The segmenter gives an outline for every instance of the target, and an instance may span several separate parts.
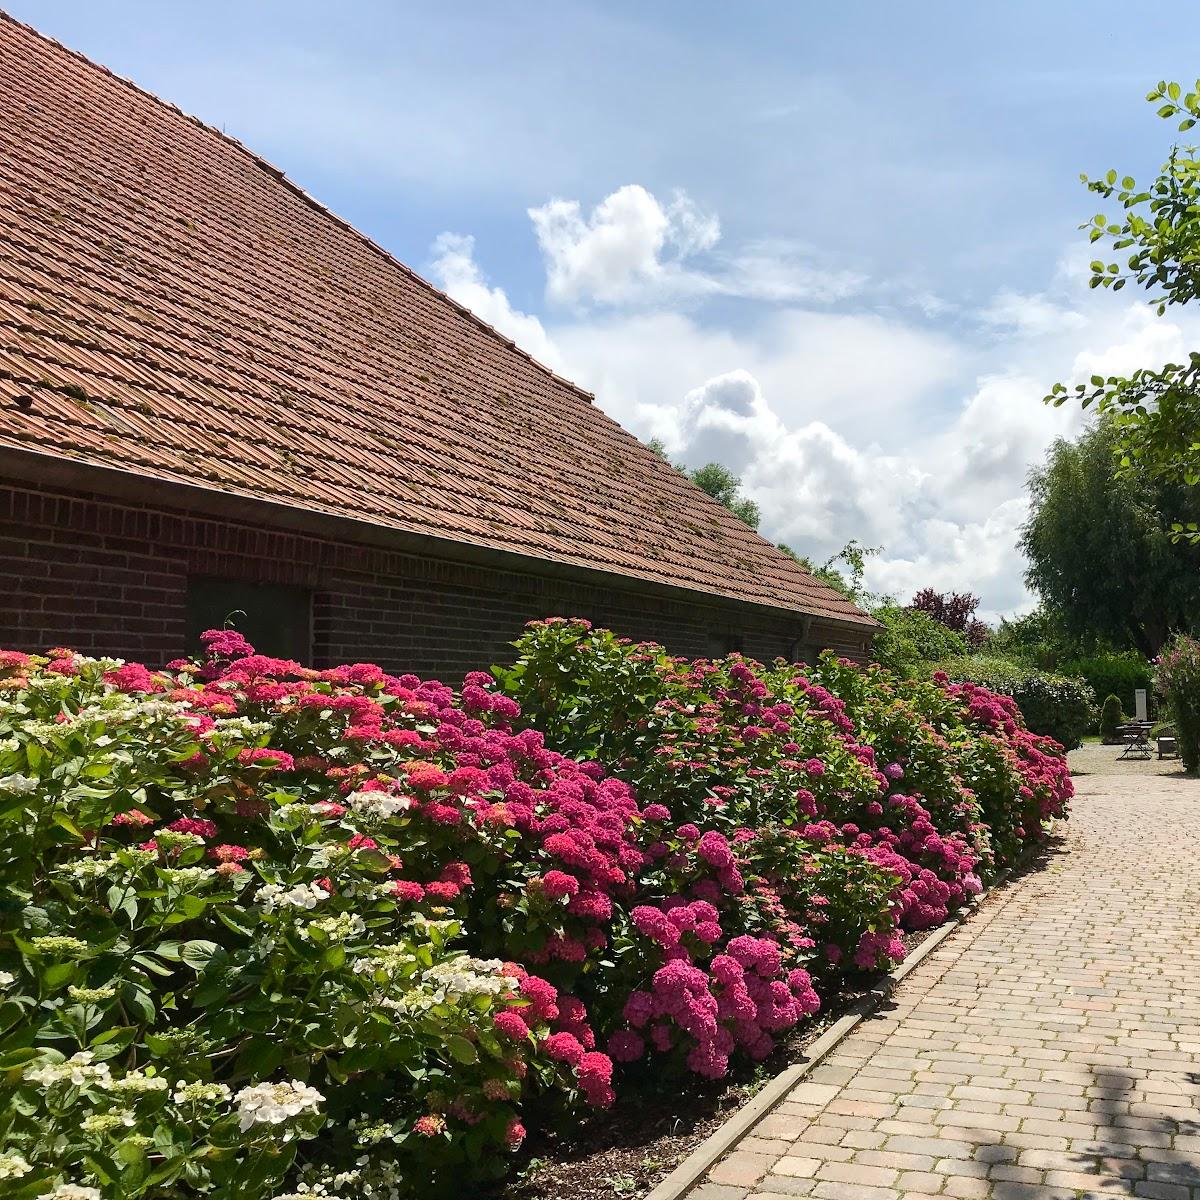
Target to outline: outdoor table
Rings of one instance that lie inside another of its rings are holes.
[[[1124,747],[1118,760],[1129,758],[1142,758],[1149,759],[1151,755],[1151,748],[1149,740],[1149,733],[1152,727],[1151,722],[1130,722],[1118,727],[1118,731],[1121,735],[1124,743]]]

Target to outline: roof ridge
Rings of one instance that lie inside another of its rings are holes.
[[[556,381],[568,387],[589,404],[594,404],[595,395],[546,365],[473,311],[436,286],[356,227],[315,198],[279,168],[236,138],[126,77],[14,16],[5,9],[0,9],[0,18],[138,93],[203,130],[218,137],[246,156],[265,173],[271,176],[310,207],[345,230],[473,323]]]

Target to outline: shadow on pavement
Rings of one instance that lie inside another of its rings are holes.
[[[1187,1190],[1200,1188],[1200,1120],[1186,1113],[1195,1110],[1195,1096],[1180,1092],[1178,1107],[1134,1098],[1138,1077],[1116,1067],[1092,1067],[1091,1112],[1103,1118],[1096,1126],[1092,1140],[1071,1139],[1074,1150],[1035,1150],[1009,1145],[1001,1141],[976,1143],[973,1157],[981,1172],[987,1169],[990,1200],[1030,1200],[1038,1196],[1073,1196],[1080,1193],[1077,1185],[1055,1183],[1053,1171],[1088,1175],[1095,1181],[1081,1193],[1085,1196],[1133,1196],[1181,1198],[1199,1193]],[[1194,1138],[1197,1151],[1173,1148],[1178,1137]],[[1182,1077],[1193,1087],[1200,1087],[1200,1074],[1190,1072]],[[1066,1123],[1071,1123],[1071,1112],[1067,1110]]]

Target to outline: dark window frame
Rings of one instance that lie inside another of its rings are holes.
[[[707,657],[714,660],[725,657],[730,654],[736,653],[745,654],[744,637],[740,634],[727,631],[710,630],[707,636],[708,653]]]
[[[311,664],[314,644],[314,593],[312,589],[237,577],[198,573],[188,575],[186,597],[188,653],[199,652],[199,635],[206,629],[228,625],[242,633],[258,652],[275,657],[294,659],[305,665]]]

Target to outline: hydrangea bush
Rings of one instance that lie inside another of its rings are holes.
[[[1180,757],[1186,771],[1191,774],[1200,773],[1200,640],[1178,633],[1164,648],[1154,665],[1155,686],[1168,702],[1176,730]]]
[[[1042,671],[1022,662],[991,656],[975,655],[947,659],[935,665],[955,681],[973,682],[995,693],[1011,697],[1017,705],[1024,725],[1037,733],[1051,737],[1071,750],[1081,745],[1083,736],[1095,726],[1098,714],[1096,693],[1085,679]]]
[[[77,1197],[407,1197],[461,1189],[465,1179],[497,1174],[525,1136],[522,1105],[581,1112],[608,1106],[641,1075],[722,1077],[737,1058],[759,1061],[818,1004],[826,980],[845,970],[875,970],[903,956],[898,930],[934,924],[980,887],[979,871],[1012,856],[1064,808],[1070,787],[1055,748],[1025,732],[1009,702],[963,685],[904,685],[830,659],[807,671],[742,662],[686,663],[569,621],[531,627],[514,671],[469,676],[461,692],[363,663],[321,671],[258,655],[233,631],[206,634],[207,658],[162,669],[70,654],[0,654],[0,1169],[7,1195]]]
[[[827,653],[809,668],[778,662],[767,668],[736,655],[715,663],[674,658],[655,644],[635,644],[575,619],[535,622],[519,642],[516,665],[495,670],[498,688],[521,704],[522,720],[544,732],[548,743],[578,758],[598,761],[632,785],[643,800],[660,800],[704,827],[765,829],[780,824],[812,842],[849,848],[896,873],[903,884],[897,896],[902,924],[911,929],[935,924],[980,888],[979,870],[1005,865],[1043,837],[1048,820],[1064,814],[1072,790],[1063,747],[1026,730],[1013,699],[939,676],[932,682],[900,680],[877,666],[864,668]]]
[[[524,1137],[516,1102],[529,1087],[609,1101],[610,1061],[562,1062],[545,1047],[558,1013],[555,988],[521,966],[470,954],[459,899],[471,887],[471,867],[448,848],[507,858],[512,827],[493,817],[481,762],[493,757],[514,785],[519,772],[552,786],[558,756],[538,757],[536,735],[484,735],[484,722],[454,705],[450,689],[364,667],[318,673],[250,654],[235,634],[210,638],[216,657],[202,670],[184,662],[168,673],[61,653],[48,660],[5,655],[0,706],[0,875],[3,904],[0,1028],[0,1133],[31,1196],[62,1186],[99,1186],[112,1196],[274,1195],[290,1176],[346,1194],[404,1195],[467,1164],[483,1168]],[[153,1081],[140,1109],[129,1104],[129,1077]],[[573,762],[561,768],[571,781],[587,778]],[[513,704],[497,696],[485,702],[503,712]],[[472,845],[453,831],[470,821]],[[473,765],[445,772],[459,755]],[[64,1132],[46,1123],[47,1106]]]

